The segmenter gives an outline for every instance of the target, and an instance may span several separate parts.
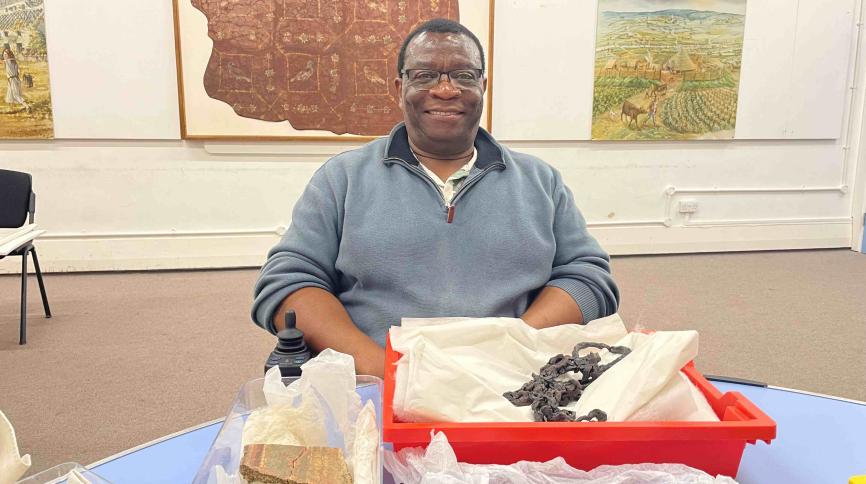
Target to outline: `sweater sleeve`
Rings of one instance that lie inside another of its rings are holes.
[[[342,199],[345,189],[341,190],[328,175],[327,164],[316,172],[294,207],[290,226],[277,245],[270,250],[254,288],[254,300],[251,312],[252,319],[258,325],[272,333],[276,332],[273,322],[274,315],[285,298],[295,291],[307,287],[317,287],[334,293],[337,287],[338,276],[335,268],[342,229],[343,209]]]
[[[576,205],[572,194],[562,181],[560,175],[556,173],[553,193],[555,208],[554,224],[553,228],[556,244],[556,249],[550,281],[546,285],[557,287],[569,293],[580,307],[586,322],[616,313],[619,300],[619,291],[611,275],[609,255],[603,250],[593,236],[589,234],[585,220]]]

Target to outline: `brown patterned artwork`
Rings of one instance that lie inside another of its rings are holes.
[[[238,116],[267,121],[288,121],[296,130],[323,130],[338,134],[385,135],[402,117],[393,88],[398,50],[405,36],[417,25],[432,18],[442,17],[460,21],[458,0],[189,0],[207,17],[209,37],[213,40],[213,49],[204,76],[204,87],[209,97],[228,103]]]

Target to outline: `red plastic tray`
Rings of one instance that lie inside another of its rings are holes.
[[[691,362],[682,370],[703,393],[721,422],[599,422],[539,423],[531,422],[509,423],[403,423],[395,420],[393,409],[396,363],[402,354],[393,351],[389,340],[386,346],[386,365],[383,408],[383,441],[392,443],[395,451],[407,447],[427,447],[432,430],[444,432],[459,461],[468,463],[491,464],[511,464],[521,460],[543,462],[561,456],[573,467],[590,470],[600,465],[611,465],[645,463],[681,463],[704,471],[711,475],[736,476],[745,445],[761,439],[769,444],[776,435],[776,423],[739,392],[722,393],[700,374]]]

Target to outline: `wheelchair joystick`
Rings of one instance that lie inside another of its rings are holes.
[[[301,366],[311,358],[311,353],[305,344],[303,332],[296,328],[296,316],[293,310],[288,310],[285,316],[285,328],[277,333],[278,343],[265,364],[265,372],[275,366],[279,366],[282,377],[296,377],[301,375]]]

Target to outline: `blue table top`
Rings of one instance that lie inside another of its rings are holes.
[[[746,447],[737,478],[742,484],[757,483],[787,483],[794,484],[847,483],[851,475],[866,474],[866,404],[849,402],[836,399],[784,390],[718,382],[712,382],[720,391],[739,391],[777,422],[777,436],[770,446],[762,441]]]
[[[741,484],[766,483],[810,484],[833,483],[846,483],[851,475],[866,474],[866,404],[777,389],[718,382],[713,382],[722,392],[737,391],[742,393],[777,422],[777,437],[770,446],[760,441],[754,445],[747,445],[737,478]],[[117,484],[152,483],[156,482],[177,483],[191,482],[218,432],[222,422],[218,422],[189,430],[134,450],[90,467],[99,475]]]
[[[192,481],[212,444],[222,424],[222,420],[190,431],[184,432],[167,439],[138,449],[89,468],[100,476],[116,484],[188,483]]]

